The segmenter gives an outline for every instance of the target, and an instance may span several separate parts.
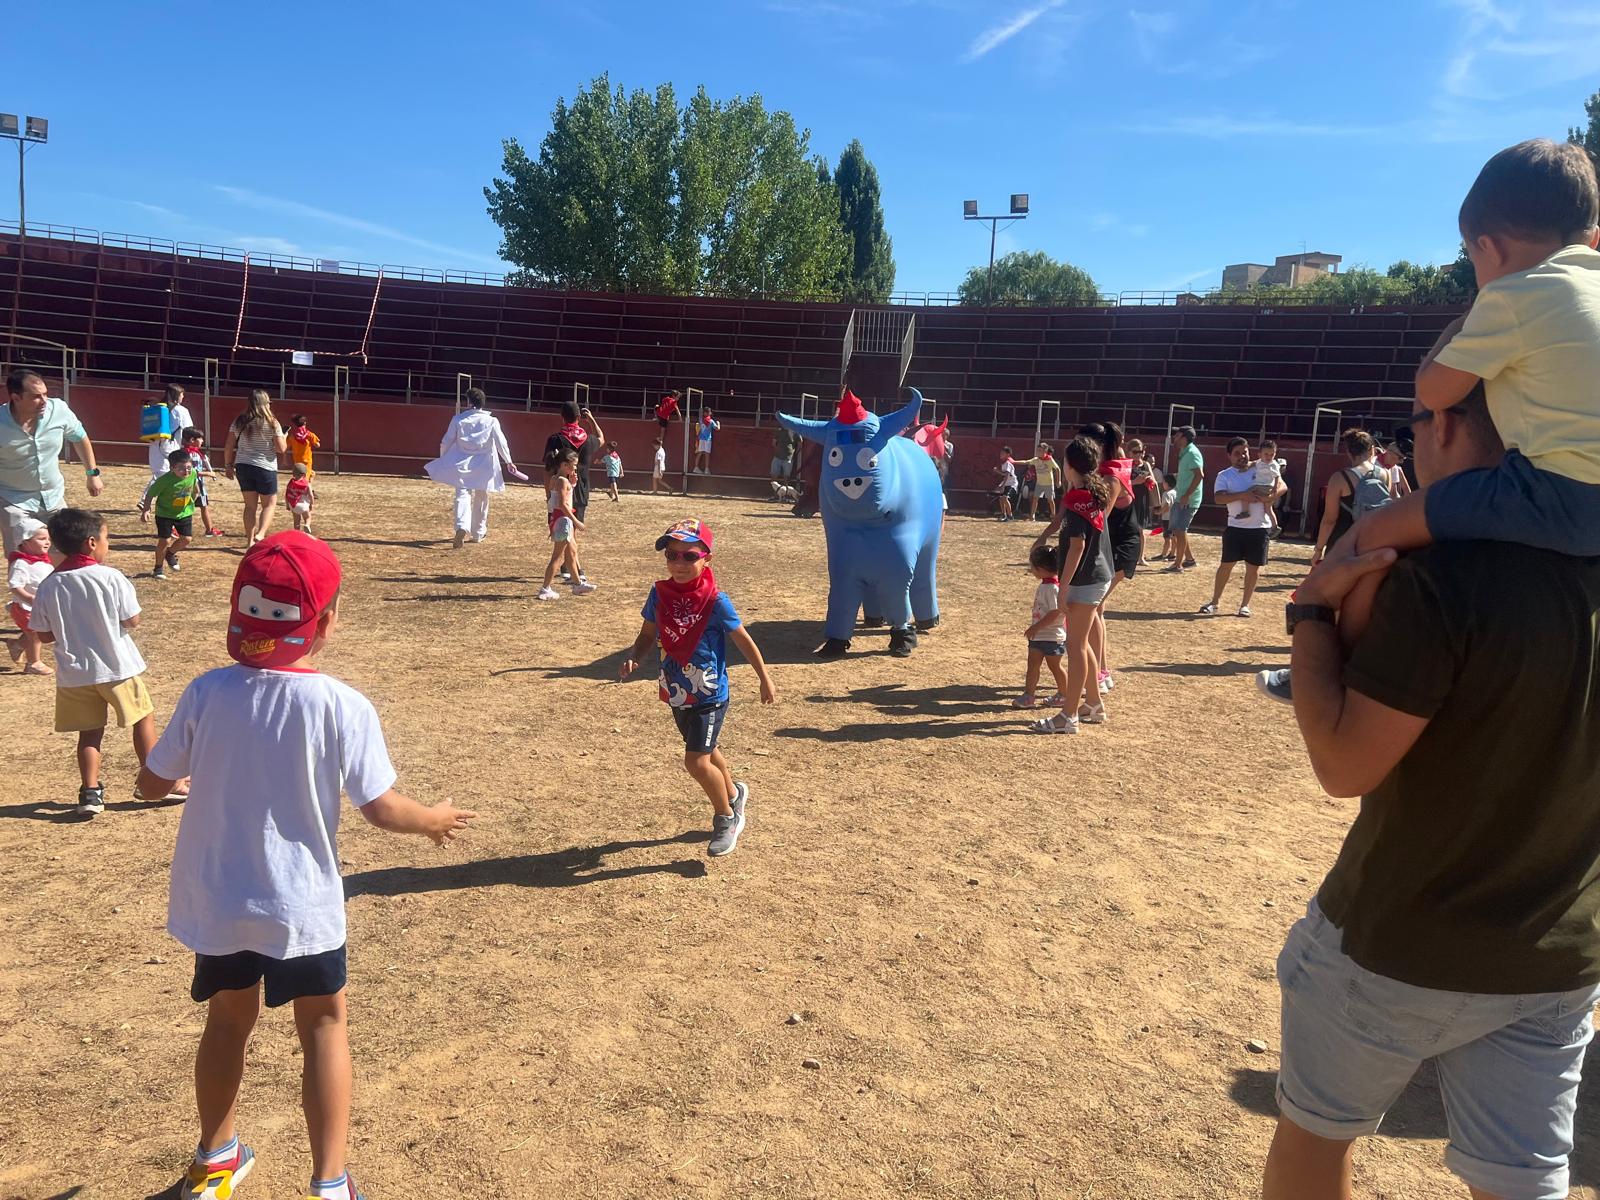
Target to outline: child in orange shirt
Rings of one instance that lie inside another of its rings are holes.
[[[314,477],[313,452],[320,447],[320,439],[308,428],[306,416],[297,414],[292,417],[291,426],[287,433],[288,447],[292,465],[305,464],[307,479]]]

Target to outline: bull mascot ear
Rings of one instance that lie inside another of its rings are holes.
[[[805,419],[778,413],[776,418],[784,428],[808,440],[819,444],[823,443],[825,431],[830,427],[831,422]]]
[[[881,448],[907,428],[915,424],[923,398],[920,392],[914,388],[909,388],[912,398],[906,406],[880,419],[876,435],[872,440],[874,445]]]

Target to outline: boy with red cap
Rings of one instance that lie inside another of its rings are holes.
[[[672,525],[655,543],[657,551],[664,551],[668,578],[655,582],[642,610],[643,625],[620,670],[619,679],[629,678],[652,642],[659,642],[661,666],[658,682],[660,698],[670,706],[685,744],[684,767],[705,791],[714,809],[713,830],[707,853],[714,857],[732,853],[744,826],[748,786],[735,780],[718,746],[730,699],[726,675],[726,642],[731,639],[758,674],[762,704],[774,703],[777,693],[762,656],[727,595],[719,590],[709,564],[714,539],[709,525],[693,518]]]
[[[336,836],[342,790],[369,822],[387,831],[423,834],[442,846],[476,815],[447,803],[427,808],[398,793],[377,713],[366,697],[305,663],[331,638],[337,625],[341,567],[329,546],[299,531],[285,531],[257,543],[241,560],[234,583],[227,644],[236,664],[208,671],[189,684],[139,778],[143,795],[164,795],[170,780],[191,776],[193,791],[180,826],[172,864],[168,931],[197,954],[190,996],[209,1005],[194,1072],[200,1132],[195,1158],[175,1191],[189,1200],[228,1196],[252,1168],[254,1154],[236,1135],[234,1122],[247,1042],[260,1011],[262,984],[268,1008],[292,1002],[303,1053],[303,1100],[314,1164],[310,1196],[320,1200],[360,1200],[344,1164],[352,1082],[346,1023],[346,927]]]

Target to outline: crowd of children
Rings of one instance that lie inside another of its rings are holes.
[[[316,437],[298,415],[287,433],[294,474],[285,494],[296,528],[256,541],[239,562],[230,598],[226,649],[234,664],[203,673],[184,689],[160,738],[135,638],[142,611],[131,581],[106,563],[110,540],[101,514],[71,507],[26,524],[8,563],[9,611],[20,633],[7,648],[28,674],[56,676],[54,729],[76,735],[80,814],[102,813],[101,745],[111,719],[130,732],[140,767],[135,797],[186,799],[171,865],[168,931],[195,954],[191,997],[208,1008],[196,1055],[197,1147],[177,1193],[190,1198],[227,1196],[251,1171],[255,1157],[234,1124],[245,1052],[261,1006],[292,1005],[300,1037],[314,1200],[359,1200],[345,1160],[352,1074],[346,1024],[347,933],[336,841],[343,792],[374,827],[448,842],[477,815],[447,803],[426,808],[399,793],[376,710],[362,694],[315,669],[314,659],[338,631],[342,566],[330,547],[310,536]],[[1431,413],[1450,407],[1484,382],[1490,411],[1510,450],[1502,466],[1453,477],[1383,506],[1355,526],[1347,553],[1470,537],[1532,542],[1569,555],[1600,555],[1600,419],[1570,402],[1600,371],[1600,276],[1594,171],[1578,150],[1541,142],[1514,147],[1492,160],[1462,209],[1461,226],[1483,290],[1467,318],[1418,374],[1418,402]],[[1068,733],[1107,721],[1104,599],[1144,558],[1119,542],[1119,522],[1144,533],[1177,505],[1176,481],[1111,422],[1094,423],[1066,444],[1060,463],[1046,443],[1025,464],[1053,520],[1028,557],[1035,585],[1021,708],[1037,705],[1041,673],[1048,668],[1060,713],[1032,724],[1037,732]],[[683,766],[712,806],[711,856],[733,853],[747,822],[750,793],[719,749],[730,705],[726,647],[731,642],[755,670],[761,703],[774,703],[778,692],[757,646],[713,572],[714,535],[704,520],[677,521],[655,540],[665,577],[652,584],[618,678],[628,679],[653,645],[659,649],[658,690],[684,743]],[[204,482],[213,475],[200,430],[186,426],[140,498],[140,521],[155,521],[154,579],[179,571],[198,507],[206,534],[215,536]],[[589,594],[578,556],[577,454],[566,450],[547,461],[550,555],[538,599],[552,601],[558,568]],[[1251,507],[1281,494],[1284,463],[1269,440],[1254,451],[1234,445],[1230,504]],[[1018,465],[1009,448],[996,472],[1001,520],[1014,516]],[[613,501],[623,469],[615,442],[602,457]],[[665,474],[664,441],[656,438],[651,491]],[[708,456],[716,421],[704,413],[700,455]],[[54,673],[39,651],[53,644]]]

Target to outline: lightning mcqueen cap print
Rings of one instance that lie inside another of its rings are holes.
[[[242,665],[260,668],[284,668],[305,656],[314,638],[318,619],[333,602],[341,586],[341,568],[338,558],[325,543],[300,531],[288,530],[268,537],[249,550],[240,563],[234,582],[228,634],[228,654]]]

